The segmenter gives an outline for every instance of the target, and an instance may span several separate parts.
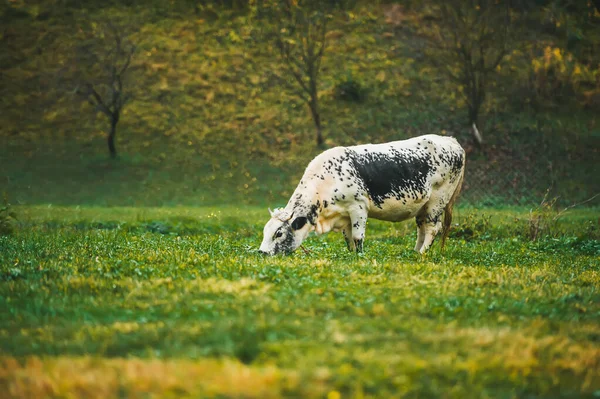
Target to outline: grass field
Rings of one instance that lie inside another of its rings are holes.
[[[319,398],[388,397],[597,397],[600,393],[600,234],[597,209],[572,210],[535,243],[528,239],[528,213],[526,209],[486,210],[459,208],[453,233],[443,254],[437,244],[424,258],[412,251],[415,233],[412,221],[398,225],[370,221],[364,255],[348,253],[339,234],[310,238],[305,244],[309,252],[298,251],[289,257],[265,258],[256,253],[268,213],[263,208],[129,208],[21,206],[15,208],[19,218],[14,234],[0,237],[0,392],[2,397],[216,397],[223,398],[314,397]]]
[[[436,2],[409,2],[395,21],[388,18],[393,2],[362,2],[332,18],[318,89],[325,147],[397,140],[430,133],[455,136],[468,152],[465,184],[445,253],[436,244],[425,257],[414,253],[414,222],[396,225],[370,221],[363,255],[349,253],[340,234],[312,237],[293,256],[266,258],[257,253],[268,208],[285,205],[309,161],[324,149],[314,147],[314,127],[306,105],[272,75],[286,65],[260,36],[262,26],[252,13],[202,5],[240,2],[113,1],[29,1],[0,2],[0,398],[279,398],[563,398],[600,397],[600,245],[599,170],[600,133],[597,106],[587,100],[598,94],[596,55],[581,66],[563,41],[576,36],[580,44],[594,39],[567,20],[561,29],[544,16],[513,48],[488,82],[480,129],[485,136],[485,148],[475,147],[466,118],[464,90],[426,59],[423,40]],[[117,135],[118,159],[109,159],[106,147],[107,118],[77,93],[82,72],[102,74],[80,63],[80,52],[107,45],[104,23],[125,27],[137,48],[124,87],[133,100],[124,108]],[[338,95],[343,87],[353,87],[364,97],[358,102]],[[5,194],[18,218],[9,222],[1,199]],[[556,209],[589,201],[558,218]]]

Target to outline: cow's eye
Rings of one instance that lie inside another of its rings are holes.
[[[279,238],[284,234],[280,231],[279,231],[275,233],[274,238]]]

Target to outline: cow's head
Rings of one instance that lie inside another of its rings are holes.
[[[290,213],[281,208],[274,211],[269,210],[271,218],[265,226],[263,232],[264,236],[259,251],[268,255],[274,255],[282,253],[289,254],[299,247],[310,231],[312,226],[308,221],[307,216],[297,215],[294,212]]]

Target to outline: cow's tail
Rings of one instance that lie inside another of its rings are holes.
[[[448,235],[451,227],[452,219],[453,206],[459,195],[462,187],[464,176],[465,166],[465,162],[463,159],[463,165],[460,174],[459,180],[457,185],[449,201],[446,205],[444,209],[444,216],[442,233],[441,242],[441,249],[443,250]]]

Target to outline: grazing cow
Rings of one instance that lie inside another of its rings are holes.
[[[460,191],[465,168],[465,151],[454,138],[435,135],[425,135],[405,140],[386,143],[333,148],[323,152],[311,161],[286,207],[270,211],[271,218],[264,228],[264,237],[259,251],[269,255],[283,253],[288,254],[297,249],[312,230],[321,235],[330,231],[342,231],[349,250],[362,252],[368,217],[397,223],[415,216],[419,234],[414,250],[423,253],[429,248],[438,232],[442,230],[442,248],[445,242],[451,222],[453,205]]]

